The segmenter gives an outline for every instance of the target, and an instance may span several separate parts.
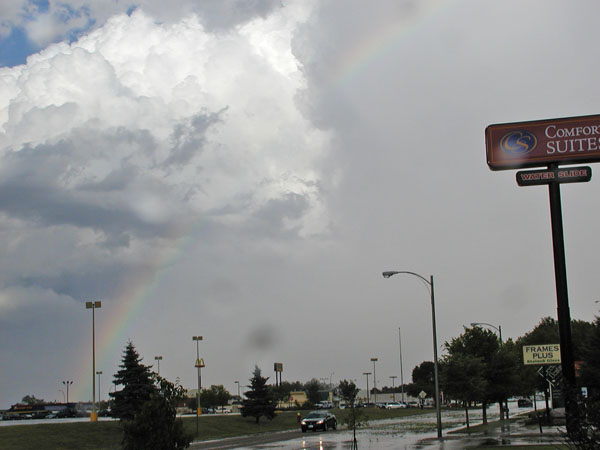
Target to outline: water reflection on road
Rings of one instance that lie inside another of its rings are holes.
[[[465,413],[461,410],[454,411],[443,411],[442,419],[445,438],[441,441],[437,440],[436,419],[435,413],[418,416],[412,416],[372,422],[368,428],[357,430],[357,442],[359,450],[412,450],[416,449],[431,450],[452,450],[463,449],[470,444],[476,444],[471,437],[468,441],[462,437],[447,436],[447,432],[465,426]],[[352,433],[348,430],[338,430],[337,432],[309,433],[303,434],[301,438],[244,447],[235,447],[242,450],[270,449],[285,450],[350,450],[352,446]],[[469,410],[469,417],[471,426],[482,422],[482,410]],[[488,420],[496,420],[499,416],[498,407],[487,409]],[[515,404],[514,413],[518,409]],[[526,412],[521,408],[518,412]]]

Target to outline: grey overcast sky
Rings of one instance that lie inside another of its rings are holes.
[[[400,375],[398,333],[401,328],[406,383],[415,365],[432,358],[431,313],[427,285],[409,275],[382,279],[383,270],[409,270],[435,279],[439,345],[460,333],[471,321],[501,325],[504,338],[522,336],[546,316],[557,316],[547,187],[517,187],[514,171],[490,172],[485,159],[484,129],[489,124],[599,113],[598,54],[600,2],[589,0],[377,0],[130,1],[72,0],[18,0],[0,3],[0,408],[7,408],[27,394],[62,402],[62,380],[73,380],[69,400],[92,399],[91,313],[83,303],[101,299],[103,308],[96,311],[97,370],[101,370],[100,395],[104,399],[128,339],[150,365],[161,354],[161,375],[195,389],[195,335],[202,335],[203,385],[219,384],[236,393],[235,379],[245,385],[256,363],[273,379],[273,362],[283,362],[283,380],[354,379],[364,388],[363,372],[372,370],[370,358],[377,357],[377,385],[391,385],[389,375]],[[562,186],[571,317],[591,321],[597,312],[600,289],[598,240],[600,183],[593,177],[591,182]]]

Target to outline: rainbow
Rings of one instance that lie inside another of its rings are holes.
[[[419,2],[418,8],[423,9],[403,20],[393,21],[380,28],[377,33],[371,35],[361,41],[340,56],[334,65],[334,69],[329,88],[334,89],[342,87],[348,83],[365,69],[372,65],[375,61],[391,51],[397,45],[422,27],[449,10],[453,6],[457,4],[460,0],[436,0],[425,2]]]
[[[130,337],[129,333],[132,325],[143,309],[146,303],[162,280],[166,272],[164,269],[172,265],[180,259],[185,249],[190,247],[202,227],[192,225],[182,226],[176,223],[167,234],[170,238],[164,241],[174,240],[176,244],[165,246],[154,254],[150,264],[136,274],[128,278],[128,283],[120,288],[114,299],[104,299],[102,308],[96,312],[96,370],[103,370],[102,397],[106,401],[106,393],[117,368],[108,370],[116,359],[120,360],[122,351]],[[90,341],[86,341],[79,360],[82,361],[75,371],[75,377],[76,383],[73,387],[73,401],[87,401],[92,399],[92,364],[90,335]],[[108,319],[104,312],[110,312]]]
[[[186,248],[192,248],[201,227],[196,224],[184,226],[175,226],[170,234],[177,244],[157,252],[153,264],[129,281],[128,285],[121,288],[115,299],[105,299],[104,305],[112,307],[98,311],[96,319],[96,370],[104,370],[104,386],[108,386],[114,372],[109,373],[108,368],[118,355],[119,359],[129,337],[128,334],[132,324],[161,281],[167,267],[175,263],[181,256]],[[390,51],[403,40],[461,0],[434,0],[423,4],[419,4],[420,11],[406,19],[389,23],[341,55],[334,64],[334,68],[328,88],[332,90],[342,88],[361,72]],[[85,401],[92,398],[92,374],[91,349],[86,344],[79,359],[82,362],[75,372],[76,383],[73,387],[73,399]],[[105,314],[110,308],[110,316],[106,319]]]

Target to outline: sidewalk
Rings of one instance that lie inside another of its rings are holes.
[[[526,424],[526,416],[517,416],[505,421],[497,420],[493,422],[489,422],[487,426],[475,426],[470,429],[462,428],[445,434],[443,449],[455,449],[472,448],[486,445],[491,446],[528,445],[539,444],[552,445],[565,444],[565,439],[563,435],[564,430],[564,426],[544,426],[541,433],[538,425],[534,424]],[[423,444],[428,445],[424,441]]]

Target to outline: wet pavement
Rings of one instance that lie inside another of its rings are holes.
[[[437,440],[436,419],[434,412],[421,416],[414,416],[371,422],[368,427],[357,430],[356,437],[359,450],[413,450],[417,449],[430,450],[453,450],[466,449],[484,445],[507,445],[545,443],[557,444],[563,442],[559,427],[544,427],[544,431],[541,435],[538,427],[525,425],[523,420],[498,421],[498,411],[488,409],[488,422],[496,421],[493,426],[487,427],[486,431],[465,432],[464,411],[444,411],[442,416],[443,428],[443,440]],[[295,431],[243,437],[192,444],[191,449],[228,449],[251,450],[265,449],[288,450],[348,450],[352,448],[352,431],[341,428],[337,431],[303,433]],[[481,423],[481,411],[469,411],[471,426]],[[519,414],[527,411],[519,409]]]

